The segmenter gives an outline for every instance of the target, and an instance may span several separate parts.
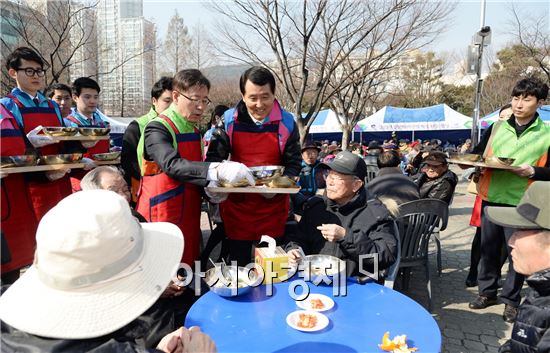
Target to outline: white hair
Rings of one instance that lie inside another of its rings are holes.
[[[101,184],[102,180],[102,176],[104,173],[108,173],[112,174],[123,175],[118,168],[111,166],[100,166],[93,169],[86,174],[80,182],[80,186],[83,191],[90,190],[103,189]]]

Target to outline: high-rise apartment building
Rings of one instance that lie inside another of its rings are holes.
[[[70,22],[70,32],[71,42],[73,46],[73,55],[69,69],[70,83],[80,77],[92,77],[98,74],[97,68],[98,50],[96,24],[96,9],[85,7],[79,3],[74,3],[75,10]],[[86,42],[86,45],[77,45],[82,42]]]
[[[156,43],[155,25],[143,18],[143,0],[101,0],[97,7],[98,68],[98,75],[99,83],[102,89],[101,100],[101,109],[107,114],[113,116],[133,116],[140,115],[148,109],[151,88],[154,81],[155,69],[154,55]]]

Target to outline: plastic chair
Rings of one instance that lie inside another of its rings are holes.
[[[441,231],[445,230],[448,220],[448,212],[447,214],[447,219],[443,219],[443,225],[440,227],[436,227],[433,232],[433,239],[435,243],[436,247],[437,262],[438,274],[440,278],[442,275],[442,252],[441,248],[440,231]],[[453,201],[454,197],[454,192],[453,194],[450,201],[448,205],[448,209],[449,208]]]
[[[401,258],[401,245],[399,231],[398,227],[396,222],[393,222],[394,232],[396,236],[397,244],[397,249],[396,260],[393,265],[390,266],[387,272],[384,282],[384,286],[393,289],[394,283],[399,271],[400,264]]]
[[[447,224],[448,216],[448,205],[443,201],[432,199],[421,199],[405,203],[400,205],[396,219],[401,242],[401,258],[399,268],[403,270],[403,290],[408,289],[411,267],[424,266],[425,268],[427,280],[427,288],[429,300],[429,309],[431,312],[432,306],[431,281],[429,267],[428,247],[430,238],[435,228],[445,229]]]
[[[379,170],[378,166],[374,165],[367,164],[367,174],[365,178],[365,183],[367,183],[373,179],[377,176]]]

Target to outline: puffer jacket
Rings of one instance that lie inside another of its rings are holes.
[[[354,276],[359,274],[359,255],[378,253],[378,267],[379,275],[383,276],[386,269],[395,262],[397,254],[397,241],[393,226],[393,219],[388,210],[379,199],[367,201],[367,192],[363,187],[358,194],[345,205],[341,206],[326,197],[313,197],[309,199],[304,210],[304,214],[295,230],[286,235],[288,243],[285,247],[287,251],[300,246],[306,255],[317,254],[324,254],[337,257],[346,261],[347,276]],[[337,224],[346,229],[346,236],[341,240],[334,242],[327,241],[321,234],[317,227],[323,224]],[[363,268],[373,274],[373,258],[368,258],[363,261]]]
[[[455,188],[458,182],[458,177],[454,172],[447,170],[443,175],[438,178],[433,179],[429,179],[425,173],[421,173],[415,181],[419,187],[421,199],[426,198],[437,199],[450,204],[454,193]]]
[[[529,276],[527,280],[530,289],[522,304],[518,307],[518,314],[515,323],[513,327],[511,339],[506,342],[499,350],[500,353],[530,353],[535,352],[539,353],[550,352],[550,268]]]

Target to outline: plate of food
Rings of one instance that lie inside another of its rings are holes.
[[[306,299],[300,301],[296,301],[297,306],[305,310],[310,310],[318,312],[326,311],[332,309],[334,306],[334,301],[330,297],[320,294],[313,293],[308,295]]]
[[[328,325],[329,321],[328,317],[321,313],[313,311],[307,310],[299,310],[291,313],[287,315],[286,320],[287,324],[291,327],[297,330],[307,332],[313,332],[322,330]]]

